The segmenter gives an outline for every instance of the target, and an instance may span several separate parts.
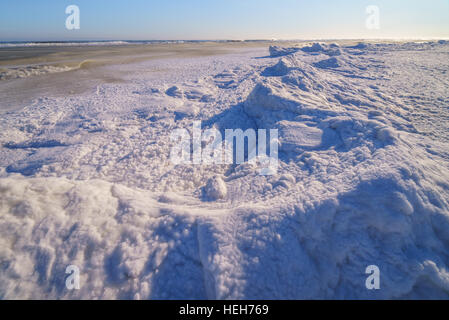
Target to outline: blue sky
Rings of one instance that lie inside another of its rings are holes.
[[[0,0],[0,41],[23,40],[103,40],[119,39],[140,40],[153,39],[157,40],[174,39],[262,39],[363,38],[449,38],[449,0],[314,0],[160,0]],[[65,8],[73,3],[80,8],[81,28],[77,30],[66,30],[65,25],[66,16]],[[365,8],[369,5],[377,5],[380,10],[380,30],[368,30],[365,26],[366,15]]]

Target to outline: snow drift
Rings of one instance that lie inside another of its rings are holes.
[[[55,100],[3,117],[1,138],[3,159],[0,186],[0,298],[245,299],[334,299],[449,298],[449,143],[444,125],[432,120],[433,115],[445,120],[448,97],[447,60],[435,58],[448,55],[448,44],[429,45],[423,52],[421,44],[397,44],[389,47],[361,44],[347,48],[323,43],[299,50],[269,48],[272,57],[253,62],[252,55],[223,61],[221,69],[206,69],[204,61],[191,62],[202,73],[183,84],[177,77],[170,86],[152,79],[155,90],[148,90],[149,82],[136,77],[132,90],[116,83],[100,88],[95,95],[67,101],[63,110]],[[190,126],[192,119],[202,120],[205,128],[279,129],[280,167],[277,175],[261,177],[253,164],[196,166],[172,165],[168,159],[170,130]],[[68,291],[65,286],[65,267],[77,264],[81,272],[81,290]],[[380,268],[381,290],[367,290],[365,268],[374,264]],[[440,79],[440,87],[428,91],[423,84],[435,85],[435,79]],[[416,64],[428,65],[427,72],[415,71]],[[129,105],[140,106],[130,114]],[[195,112],[182,111],[190,106]],[[178,108],[185,116],[176,115]]]

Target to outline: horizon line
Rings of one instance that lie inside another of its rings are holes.
[[[449,40],[449,36],[445,36],[439,37],[434,36],[430,37],[377,37],[355,38],[348,37],[336,38],[322,38],[318,37],[312,38],[268,38],[240,39],[234,38],[212,39],[74,39],[62,40],[58,39],[48,40],[32,40],[28,39],[20,40],[8,40],[0,39],[0,43],[21,43],[25,42],[36,43],[57,43],[80,42],[107,42],[120,41],[127,42],[125,41],[134,42],[148,42],[152,41],[157,42],[180,41],[210,42],[225,41],[241,42],[250,41],[265,41],[269,42],[280,41],[318,41],[341,40],[371,40],[369,41],[378,40]]]

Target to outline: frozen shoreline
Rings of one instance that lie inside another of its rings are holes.
[[[241,48],[225,55],[156,59],[108,67],[123,81],[98,84],[92,92],[66,97],[41,97],[20,111],[1,114],[0,143],[0,298],[252,299],[449,298],[449,189],[448,46],[445,42],[348,45],[319,44],[301,49],[272,48],[270,58],[268,46]],[[201,120],[204,128],[280,129],[280,165],[278,175],[264,177],[251,165],[173,165],[170,161],[170,132],[177,128],[189,128],[194,120]],[[228,191],[223,200],[204,201],[201,194],[210,177],[221,175]],[[77,264],[81,273],[81,290],[70,291],[65,288],[65,267]],[[381,272],[381,290],[366,290],[366,266],[377,265]]]
[[[39,98],[46,98],[78,96],[94,91],[97,86],[107,83],[116,83],[124,81],[124,76],[139,70],[138,63],[155,60],[194,58],[228,54],[235,52],[267,47],[267,43],[237,43],[201,42],[199,43],[177,43],[110,45],[72,46],[53,46],[0,48],[0,94],[3,98],[0,102],[0,114],[8,111],[19,110]]]

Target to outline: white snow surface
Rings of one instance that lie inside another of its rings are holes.
[[[349,47],[320,43],[301,50],[271,48],[277,57],[267,56],[268,48],[239,50],[232,54],[194,58],[155,60],[137,63],[125,82],[99,85],[95,92],[64,98],[42,97],[22,110],[1,114],[0,142],[0,298],[87,299],[331,299],[449,298],[449,44],[442,42],[385,44],[368,43]],[[175,165],[170,162],[170,132],[180,128],[191,128],[193,120],[201,120],[203,128],[279,129],[279,173],[263,177],[253,164],[227,165]],[[380,270],[380,290],[367,290],[365,268],[376,264]],[[80,290],[68,290],[65,285],[68,265],[80,267]]]

